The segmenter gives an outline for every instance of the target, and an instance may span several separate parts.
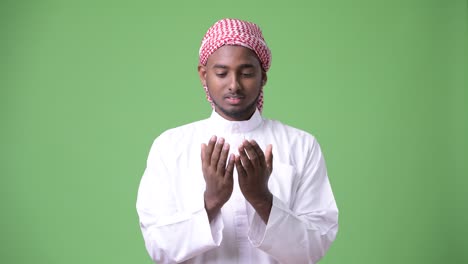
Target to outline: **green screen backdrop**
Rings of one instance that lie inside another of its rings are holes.
[[[274,56],[265,93],[265,116],[308,131],[317,137],[324,151],[330,178],[340,212],[340,228],[337,239],[321,263],[467,263],[468,184],[467,125],[467,2],[445,0],[409,1],[231,1],[56,1],[0,1],[0,114],[1,120],[0,151],[0,263],[74,264],[83,263],[151,263],[144,247],[135,207],[137,189],[151,143],[164,130],[207,117],[211,112],[196,72],[199,46],[204,33],[217,20],[226,17],[245,19],[259,24]]]

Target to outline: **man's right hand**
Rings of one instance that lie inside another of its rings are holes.
[[[221,208],[229,199],[233,190],[233,173],[235,158],[232,153],[228,162],[229,144],[224,142],[224,138],[219,138],[218,141],[216,136],[214,136],[209,140],[208,144],[201,144],[201,151],[202,169],[206,184],[206,187],[204,195],[205,206],[210,222],[214,218]],[[225,165],[228,160],[227,166]]]

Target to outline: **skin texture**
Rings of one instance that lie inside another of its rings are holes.
[[[229,200],[233,190],[233,171],[235,158],[233,154],[230,156],[227,167],[226,166],[229,150],[229,144],[224,142],[224,138],[220,138],[217,143],[217,137],[214,136],[209,140],[208,144],[202,144],[201,149],[202,170],[206,184],[206,188],[204,194],[205,208],[207,212],[210,222],[219,211],[224,204]]]
[[[202,84],[207,87],[210,95],[215,105],[215,111],[227,120],[236,121],[248,120],[252,116],[255,111],[257,99],[260,93],[262,86],[264,86],[267,80],[267,75],[262,69],[259,59],[252,50],[241,46],[228,46],[219,47],[208,59],[206,65],[199,65],[198,70]]]
[[[272,205],[273,197],[268,188],[268,181],[273,169],[273,165],[272,144],[268,145],[264,154],[263,152],[255,140],[245,141],[238,148],[240,155],[235,157],[235,163],[238,174],[240,188],[245,198],[253,207],[265,223],[267,224]]]
[[[211,222],[231,196],[233,189],[233,174],[234,166],[238,173],[239,185],[241,191],[245,198],[253,207],[266,224],[271,210],[273,197],[268,188],[268,181],[273,169],[272,145],[268,145],[264,153],[255,140],[246,140],[238,147],[239,155],[232,154],[228,157],[230,146],[224,139],[213,136],[207,143],[201,145],[201,155],[202,169],[206,184],[204,196],[206,211]],[[202,84],[207,87],[215,106],[215,111],[227,120],[236,121],[248,120],[255,113],[257,99],[263,86],[267,79],[266,74],[261,67],[260,61],[253,51],[247,48],[239,46],[222,46],[209,57],[206,65],[198,65],[198,71]]]

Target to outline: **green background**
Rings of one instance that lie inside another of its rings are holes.
[[[467,1],[431,1],[275,1],[212,1],[39,1],[0,1],[0,110],[1,124],[0,263],[150,263],[139,228],[135,205],[138,185],[152,140],[166,129],[207,117],[211,111],[196,73],[199,44],[206,30],[218,19],[229,17],[250,20],[260,25],[273,54],[272,66],[265,92],[264,116],[307,130],[317,137],[325,154],[331,182],[340,211],[340,229],[337,239],[321,263],[467,263],[468,184],[467,103]]]

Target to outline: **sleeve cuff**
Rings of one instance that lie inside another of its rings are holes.
[[[221,212],[219,212],[212,221],[213,222],[209,223],[213,240],[214,243],[218,246],[219,246],[222,240],[222,232],[224,228],[224,224],[222,220],[222,217]],[[206,217],[208,222],[209,222],[208,217],[207,215]],[[205,213],[206,215],[206,210]]]
[[[210,223],[206,212],[204,208],[198,211],[193,213],[193,219],[192,226],[194,233],[193,233],[195,241],[199,244],[213,246],[219,246],[222,240],[223,236],[223,232],[224,226],[221,213],[218,213],[211,223]]]
[[[267,224],[265,224],[259,215],[255,211],[250,227],[248,234],[248,237],[251,243],[255,247],[260,247],[265,239],[266,235],[271,228],[279,221],[282,215],[284,215],[283,211],[290,211],[286,204],[279,199],[273,195],[273,201],[272,206]]]

